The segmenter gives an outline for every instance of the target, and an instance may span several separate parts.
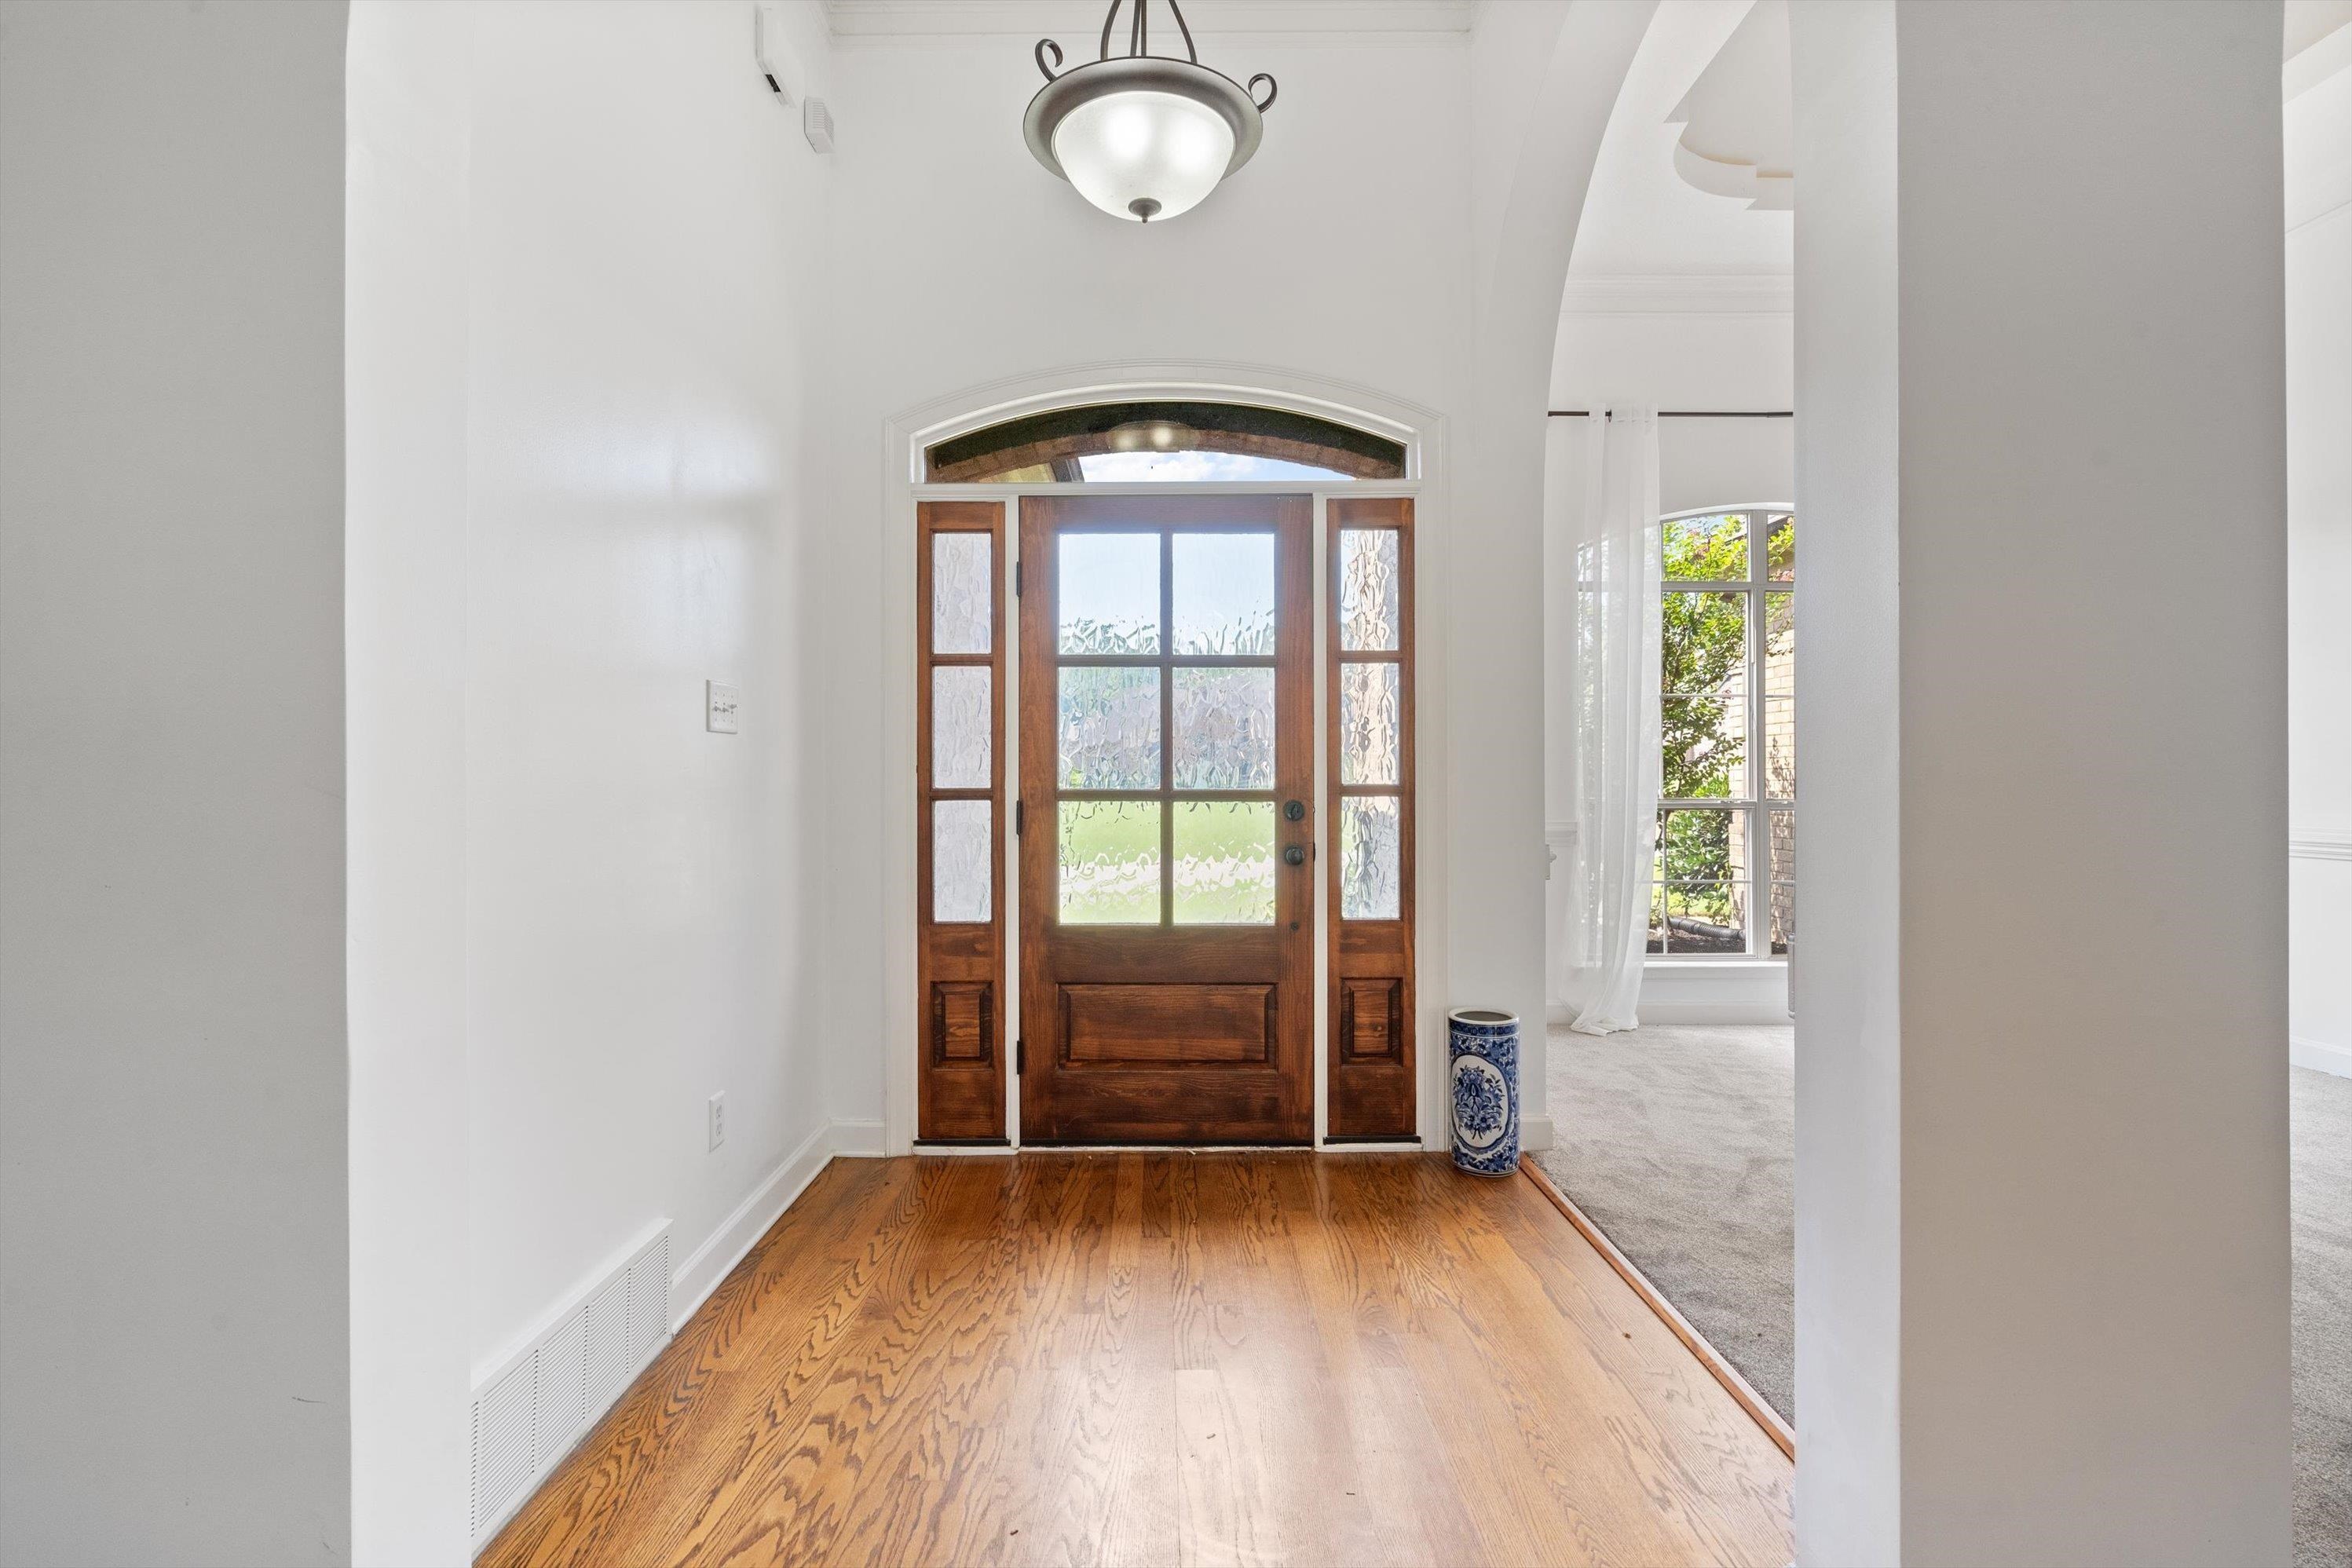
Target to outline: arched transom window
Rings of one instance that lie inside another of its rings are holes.
[[[1405,477],[1406,448],[1397,441],[1331,421],[1281,409],[1212,402],[1152,401],[1091,404],[1024,415],[933,444],[925,451],[925,478],[935,483],[1310,481],[1398,479]]]

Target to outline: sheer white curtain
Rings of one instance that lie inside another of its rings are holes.
[[[1600,1035],[1635,1027],[1646,935],[1659,789],[1661,570],[1657,425],[1654,409],[1621,405],[1594,412],[1589,422],[1585,512],[1577,560],[1572,657],[1575,846],[1563,934],[1564,999],[1575,1009],[1570,1028]]]

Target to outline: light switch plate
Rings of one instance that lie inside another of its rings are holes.
[[[706,681],[706,728],[712,733],[734,734],[739,732],[740,689],[734,685],[715,681]]]

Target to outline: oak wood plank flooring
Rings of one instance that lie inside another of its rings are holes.
[[[478,1561],[488,1568],[760,1568],[787,1564],[1722,1564],[1777,1568],[1790,1560],[1790,1460],[1531,1183],[1463,1177],[1440,1155],[1134,1152],[837,1161],[824,1172]]]

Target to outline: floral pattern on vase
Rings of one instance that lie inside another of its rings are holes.
[[[1462,1009],[1449,1018],[1449,1055],[1454,1165],[1465,1173],[1491,1176],[1509,1176],[1517,1168],[1519,1151],[1517,1020],[1511,1015],[1482,1009]]]

